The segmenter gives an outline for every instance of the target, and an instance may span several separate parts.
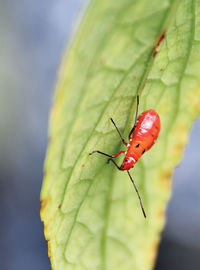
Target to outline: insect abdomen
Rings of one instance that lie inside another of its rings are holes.
[[[160,120],[159,116],[155,111],[151,109],[142,113],[138,118],[136,127],[134,131],[132,139],[132,143],[134,142],[136,143],[137,142],[141,144],[145,150],[146,151],[150,149],[154,143],[158,136],[160,129]]]

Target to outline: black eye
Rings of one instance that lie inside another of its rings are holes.
[[[139,144],[138,144],[134,147],[138,148],[139,146]]]
[[[145,152],[145,148],[142,153],[143,155]]]
[[[128,160],[129,159],[124,160],[127,162]]]

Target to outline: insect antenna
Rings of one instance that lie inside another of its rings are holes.
[[[144,209],[140,195],[136,186],[131,176],[129,171],[127,169],[127,172],[131,180],[131,182],[132,182],[134,187],[139,199],[141,208],[144,216],[146,219],[146,214]]]

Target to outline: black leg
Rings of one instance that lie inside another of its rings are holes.
[[[146,219],[146,214],[144,209],[140,195],[136,186],[131,176],[129,171],[127,169],[127,172],[131,180],[131,182],[132,182],[134,187],[139,199],[141,208],[144,216]]]
[[[107,162],[109,163],[109,161],[112,161],[115,166],[116,166],[118,170],[122,170],[121,169],[117,164],[112,158],[109,158]]]
[[[115,127],[124,145],[125,144],[127,147],[127,144],[121,133],[115,123],[113,119],[111,117],[110,119],[111,121]]]
[[[118,156],[120,154],[124,152],[125,151],[121,151],[116,154],[112,156],[100,151],[96,150],[95,150],[90,153],[88,154],[91,155],[95,153],[98,153],[103,155],[109,157],[108,161],[107,161],[109,164],[109,161],[112,161],[115,166],[120,170],[121,170],[121,169],[113,159],[114,158]]]
[[[133,133],[137,123],[138,114],[139,102],[139,95],[137,95],[137,102],[136,109],[135,122],[133,127],[129,134],[129,141],[131,138],[131,136]]]
[[[90,153],[88,154],[91,155],[95,153],[98,153],[102,155],[106,156],[112,159],[112,156],[100,151],[96,150],[95,150]]]

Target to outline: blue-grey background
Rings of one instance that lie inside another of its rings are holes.
[[[43,236],[43,227],[39,215],[39,198],[42,179],[42,172],[47,140],[48,113],[50,108],[53,89],[62,52],[75,22],[77,14],[84,6],[86,0],[26,0],[0,0],[0,143],[0,270],[21,270],[50,269],[50,264],[47,255],[46,243]],[[200,126],[200,119],[194,124],[191,134],[189,143],[186,149],[183,161],[176,170],[173,185],[173,193],[168,210],[168,220],[160,250],[156,270],[170,270],[177,269],[187,270],[200,269],[200,160],[199,150]]]

